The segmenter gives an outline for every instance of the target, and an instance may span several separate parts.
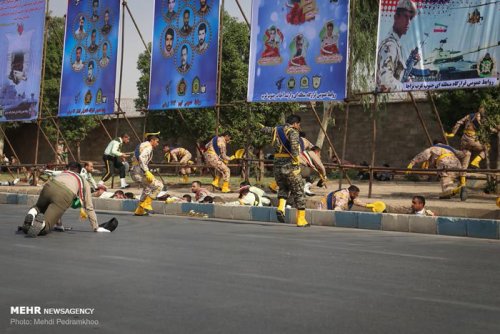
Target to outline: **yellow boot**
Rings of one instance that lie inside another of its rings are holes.
[[[460,179],[460,187],[465,186],[466,184],[466,180],[465,176],[461,176]]]
[[[212,183],[211,182],[212,186],[213,186],[218,189],[220,188],[219,184],[220,178],[220,176],[215,176]]]
[[[280,223],[285,223],[285,211],[286,199],[282,198],[279,198],[278,206],[276,211],[277,219]]]
[[[480,163],[482,159],[480,155],[476,156],[470,164],[470,166],[477,168],[480,168]]]
[[[188,183],[189,180],[188,175],[184,174],[186,175],[182,175],[182,179],[184,183]]]
[[[148,215],[144,209],[141,205],[142,201],[137,207],[134,213],[135,216],[144,216]]]
[[[307,227],[311,225],[306,221],[305,216],[305,209],[301,209],[303,210],[297,210],[297,223],[296,221],[297,227]]]
[[[277,181],[273,181],[269,183],[268,186],[271,191],[271,192],[276,193],[278,188],[278,186],[276,182]]]
[[[228,181],[224,181],[221,191],[223,193],[229,193],[231,191],[229,187],[229,183]]]
[[[144,201],[140,203],[140,205],[146,212],[151,211],[153,211],[152,204],[152,198],[148,196],[144,199]]]

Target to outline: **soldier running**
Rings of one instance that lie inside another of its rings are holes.
[[[231,138],[229,133],[225,132],[219,136],[215,136],[205,145],[206,149],[204,154],[207,165],[215,169],[215,175],[212,184],[215,188],[220,188],[219,184],[221,176],[223,180],[223,184],[221,192],[226,193],[230,192],[230,170],[227,165],[228,161],[234,160],[234,157],[227,156],[227,152],[226,145],[230,142]]]
[[[410,169],[416,164],[429,161],[429,167],[434,167],[437,169],[445,169],[444,171],[438,172],[442,189],[441,199],[448,199],[461,192],[461,199],[465,198],[465,176],[461,173],[447,171],[446,169],[462,169],[462,161],[465,156],[464,152],[456,150],[450,146],[443,144],[436,140],[435,140],[433,145],[415,156],[410,162],[407,168]],[[457,187],[455,185],[455,181],[460,175],[460,181]]]
[[[304,186],[301,174],[299,158],[300,150],[299,134],[301,118],[297,115],[291,115],[287,117],[285,125],[274,127],[264,127],[261,131],[265,133],[272,134],[273,138],[274,156],[274,176],[279,188],[278,194],[279,204],[276,212],[278,221],[285,223],[285,207],[288,197],[291,196],[297,209],[297,227],[306,227],[310,225],[305,218],[305,205]]]
[[[479,139],[476,133],[480,128],[481,124],[481,118],[484,117],[485,109],[482,105],[476,113],[472,113],[459,120],[454,126],[451,132],[445,135],[450,138],[454,137],[457,132],[462,125],[464,126],[463,134],[460,143],[460,149],[464,151],[465,156],[463,160],[463,167],[467,170],[472,153],[473,152],[479,152],[477,156],[473,160],[470,165],[476,168],[480,168],[480,162],[486,157],[487,151],[487,147],[479,141]]]
[[[159,146],[159,132],[157,133],[145,133],[146,141],[137,146],[134,153],[131,172],[131,176],[134,181],[140,182],[143,188],[138,206],[135,211],[135,215],[140,216],[146,216],[153,211],[152,205],[152,200],[155,199],[163,187],[163,183],[154,177],[148,166],[153,157],[153,150]]]

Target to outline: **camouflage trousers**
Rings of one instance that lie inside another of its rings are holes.
[[[449,192],[454,189],[455,189],[456,185],[455,183],[461,175],[461,173],[455,172],[450,172],[447,171],[439,173],[442,190],[443,193]],[[445,164],[438,163],[436,167],[438,169],[446,168],[453,169],[461,169],[462,167],[459,161],[449,161]]]
[[[478,154],[482,159],[486,158],[487,151],[487,147],[478,140],[476,136],[473,136],[465,134],[461,138],[460,145],[461,151],[462,149],[465,155],[462,163],[464,168],[467,169],[473,152],[479,152]]]
[[[274,163],[274,175],[276,183],[279,187],[278,194],[278,198],[282,198],[286,199],[290,198],[296,208],[301,210],[305,209],[306,204],[305,200],[303,179],[299,171],[301,167],[292,164],[291,159],[276,159]]]
[[[205,156],[206,164],[210,167],[214,168],[215,170],[215,174],[216,176],[221,175],[223,180],[224,181],[229,182],[230,178],[230,170],[224,162],[217,156],[213,154],[205,154]]]
[[[152,183],[147,182],[142,169],[138,166],[134,166],[130,172],[131,178],[135,181],[140,183],[143,189],[140,198],[141,202],[145,200],[148,196],[155,200],[159,193],[163,188],[163,184],[159,179],[154,178]]]
[[[182,175],[186,175],[191,174],[191,169],[188,164],[189,160],[191,160],[192,156],[190,153],[186,153],[179,162],[181,165],[180,174]]]

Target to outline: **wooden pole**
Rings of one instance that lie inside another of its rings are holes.
[[[426,125],[422,117],[420,110],[412,93],[413,92],[408,92],[409,95],[411,99],[417,113],[417,115],[424,130],[430,146],[431,144],[432,146],[432,140]]]
[[[113,138],[102,121],[98,116],[97,118],[98,120],[106,133],[109,139],[110,140],[114,139]]]
[[[435,102],[431,91],[428,91],[427,94],[432,106],[433,111],[438,121],[442,134],[443,137],[446,144],[449,145],[448,139],[446,136],[442,121],[441,120],[439,113],[435,104]]]
[[[118,102],[115,100],[116,105],[117,103],[118,111],[123,114],[124,118],[130,127],[136,138],[141,144],[142,140],[140,136],[137,133],[130,122],[126,116],[125,112],[122,110]]]
[[[152,55],[151,54],[146,43],[138,26],[133,15],[132,14],[127,4],[126,1],[124,5],[127,10],[132,21],[136,29],[145,48],[148,55]]]
[[[239,0],[235,0],[238,7],[248,27],[250,28],[250,24],[248,18],[247,20],[247,16],[246,16],[240,3]]]
[[[371,114],[372,118],[372,143],[371,150],[372,152],[371,163],[369,167],[369,173],[370,177],[369,182],[369,191],[368,196],[370,199],[372,195],[373,177],[373,167],[375,166],[376,148],[376,125],[377,127],[376,118],[376,114],[378,102],[378,96],[376,93],[374,96],[374,102],[373,102]]]
[[[121,44],[121,56],[120,65],[119,82],[118,103],[119,109],[121,106],[121,96],[122,92],[123,74],[124,57],[125,43],[125,10],[127,5],[127,1],[123,0],[122,3],[122,16],[121,29],[122,33]],[[115,133],[115,137],[118,137],[120,115],[118,112],[117,117],[117,119]]]
[[[330,138],[322,124],[318,114],[312,102],[310,105],[321,129],[325,136],[330,146],[335,157],[336,158],[339,165],[340,166],[341,165],[341,161],[336,151]],[[346,173],[346,177],[350,185],[351,184],[352,184],[350,179]]]
[[[75,156],[69,146],[68,143],[63,135],[61,130],[54,118],[51,118],[57,130],[58,136],[60,135],[64,142],[66,146],[66,147],[71,155],[74,161],[78,161],[77,160]]]
[[[216,111],[216,122],[215,135],[218,135],[219,131],[220,123],[220,112],[221,90],[221,83],[222,75],[221,71],[222,65],[222,54],[223,34],[223,30],[224,8],[224,0],[222,0],[221,5],[219,23],[219,39],[218,52],[217,77],[218,75],[217,82],[217,91],[216,104],[217,102]]]
[[[349,115],[350,105],[348,101],[346,104],[345,114],[344,131],[344,135],[342,147],[342,161],[339,163],[342,164],[345,158],[346,146],[347,141],[348,127]],[[341,170],[340,172],[339,185],[339,189],[343,188],[342,187],[342,183],[344,175],[344,170]]]
[[[38,164],[39,137],[40,133],[41,121],[40,119],[42,115],[42,104],[44,97],[45,78],[46,58],[48,39],[48,30],[49,16],[50,0],[47,0],[46,11],[45,15],[44,38],[44,45],[42,62],[41,87],[39,99],[37,127],[38,127],[37,132],[37,138],[35,148],[35,158],[34,165]]]

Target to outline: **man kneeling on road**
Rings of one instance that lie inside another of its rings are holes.
[[[42,190],[35,206],[31,208],[25,218],[24,224],[20,229],[31,237],[36,237],[39,235],[46,235],[59,221],[66,210],[71,207],[77,207],[78,200],[81,206],[81,210],[80,214],[82,218],[88,218],[92,227],[95,232],[110,232],[110,230],[99,226],[92,202],[90,187],[87,181],[80,176],[81,166],[78,162],[69,162],[67,169],[45,184]]]

